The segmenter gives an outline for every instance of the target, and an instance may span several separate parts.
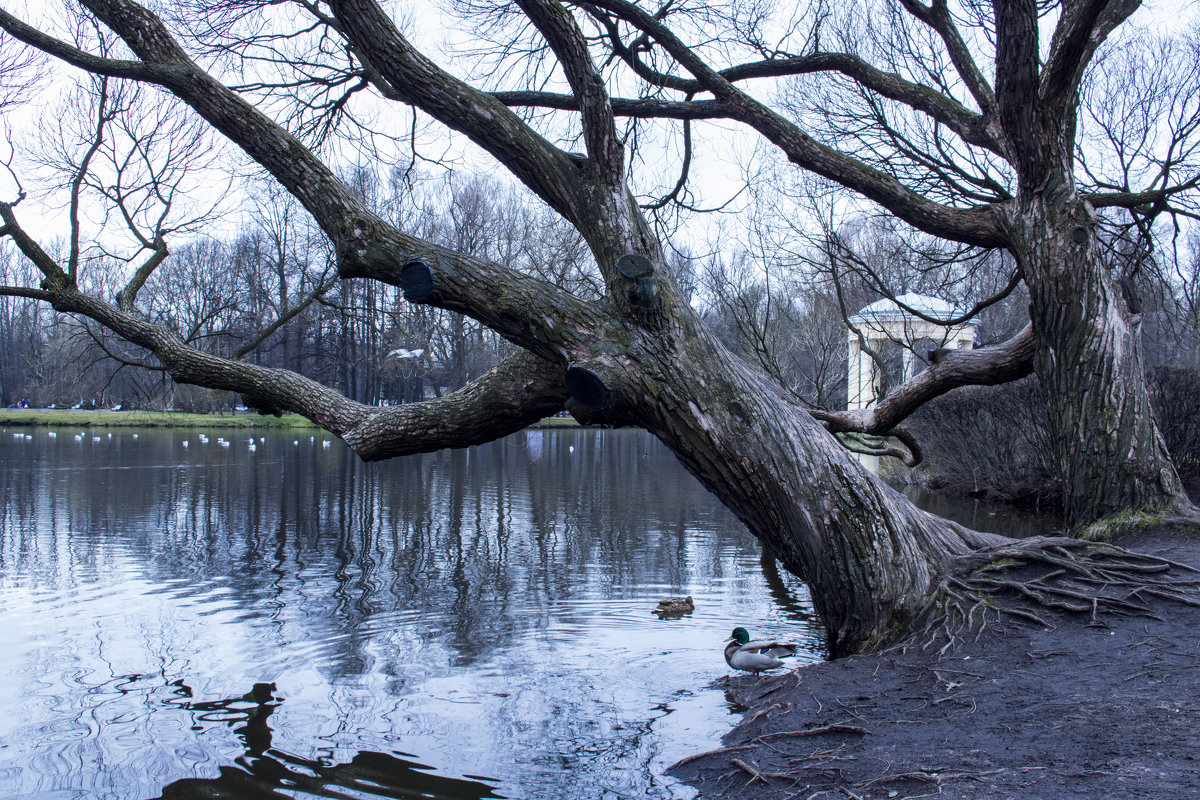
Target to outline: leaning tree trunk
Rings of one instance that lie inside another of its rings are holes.
[[[1031,297],[1030,313],[1037,344],[1034,366],[1047,402],[1052,437],[1061,471],[1064,512],[1068,526],[1078,528],[1122,510],[1178,510],[1188,505],[1180,480],[1153,418],[1141,354],[1140,319],[1135,299],[1121,295],[1107,273],[1097,240],[1097,220],[1093,209],[1065,189],[1058,193],[1049,188],[1025,198],[1012,226],[1018,244],[1012,249],[1023,266]]]
[[[906,635],[958,557],[1007,541],[1002,537],[977,532],[924,512],[862,467],[812,416],[785,393],[728,352],[690,320],[676,320],[687,333],[665,337],[674,347],[633,345],[632,352],[591,360],[586,367],[586,377],[604,386],[575,388],[574,396],[617,415],[634,418],[667,445],[691,473],[733,511],[780,561],[809,585],[815,607],[827,629],[831,654],[837,656],[874,649]],[[642,398],[622,407],[622,398]]]

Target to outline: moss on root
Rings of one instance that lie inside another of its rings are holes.
[[[1078,533],[1077,538],[1093,542],[1114,542],[1157,529],[1172,527],[1169,518],[1172,512],[1167,506],[1148,505],[1138,509],[1127,509],[1082,527]]]

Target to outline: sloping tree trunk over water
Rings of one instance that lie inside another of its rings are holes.
[[[835,654],[871,649],[901,637],[959,580],[1000,552],[1009,558],[1065,547],[1061,542],[1017,544],[924,513],[861,468],[830,431],[888,432],[918,403],[965,383],[993,383],[1027,374],[1034,364],[1058,396],[1060,424],[1101,419],[1131,446],[1092,454],[1064,446],[1064,456],[1095,474],[1116,468],[1122,478],[1089,489],[1083,472],[1069,485],[1090,495],[1074,506],[1078,520],[1134,502],[1177,502],[1179,485],[1146,410],[1136,351],[1093,249],[1082,248],[1073,262],[1060,260],[1077,222],[1061,209],[1087,209],[1069,190],[1047,206],[1037,164],[1021,171],[1021,193],[1002,203],[959,208],[938,204],[882,172],[819,144],[706,65],[654,17],[618,0],[591,5],[643,32],[693,76],[680,91],[711,93],[709,102],[615,101],[610,98],[574,16],[552,0],[522,0],[517,4],[544,38],[573,90],[565,103],[579,112],[586,155],[564,152],[536,133],[497,97],[463,84],[415,51],[373,0],[328,0],[327,33],[348,39],[362,77],[387,99],[415,106],[447,126],[463,132],[578,229],[589,245],[607,284],[603,301],[586,302],[546,282],[411,236],[372,214],[301,142],[199,67],[155,15],[130,0],[84,0],[85,7],[122,38],[137,60],[126,61],[86,54],[0,12],[0,24],[12,35],[87,71],[156,84],[177,96],[264,167],[307,208],[337,249],[341,276],[399,285],[409,300],[467,314],[523,348],[495,369],[447,397],[390,409],[361,405],[304,376],[207,354],[138,314],[134,281],[116,306],[80,291],[73,268],[65,269],[24,232],[13,204],[0,204],[3,229],[42,273],[42,287],[4,287],[5,292],[47,301],[59,311],[87,316],[151,352],[176,381],[236,391],[265,413],[297,411],[340,436],[365,460],[488,442],[567,407],[582,418],[643,426],[656,436],[794,572],[808,582]],[[626,152],[617,132],[614,110],[627,114],[729,117],[751,126],[801,166],[849,186],[924,230],[967,243],[1013,250],[1036,297],[1032,328],[1002,346],[949,356],[869,413],[815,415],[717,343],[669,276],[661,247],[626,184]],[[1019,160],[1023,143],[1006,138],[1017,90],[997,105],[972,74],[983,116],[880,73],[855,67],[872,88],[910,101],[970,140]],[[1071,284],[1091,274],[1100,303],[1069,320],[1054,304],[1095,302]],[[1069,350],[1073,361],[1096,366],[1078,378],[1055,352]],[[561,102],[541,94],[520,101],[543,105]],[[1132,405],[1113,408],[1108,398],[1129,396]],[[1036,71],[1036,16],[1034,26],[1030,65]]]

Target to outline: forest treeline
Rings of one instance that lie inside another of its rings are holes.
[[[481,375],[515,350],[504,338],[462,314],[402,301],[400,289],[377,282],[337,280],[332,248],[305,212],[285,193],[261,183],[233,234],[196,237],[176,248],[147,284],[142,299],[154,318],[214,352],[319,378],[358,402],[384,406],[443,396]],[[887,219],[866,218],[818,235],[754,228],[729,249],[710,246],[701,255],[679,247],[669,261],[708,324],[726,346],[764,370],[812,408],[844,409],[846,401],[848,316],[889,293],[915,292],[936,296],[968,309],[977,299],[997,295],[1010,268],[997,253],[984,253],[947,270],[957,251],[945,244],[920,242]],[[231,411],[243,402],[236,394],[174,383],[149,355],[95,325],[22,297],[0,296],[0,399],[4,405],[115,407],[212,412]],[[579,232],[518,189],[483,176],[418,180],[358,170],[348,180],[375,211],[420,231],[428,240],[544,278],[582,298],[596,299],[602,292],[600,276]],[[924,451],[921,481],[957,493],[1051,505],[1057,496],[1043,403],[1036,380],[1030,378],[997,387],[966,387],[929,403],[909,423]],[[1114,255],[1114,273],[1137,275],[1126,284],[1142,308],[1145,349],[1158,423],[1181,472],[1200,473],[1200,332],[1200,247],[1194,237],[1165,264],[1139,253],[1136,265]],[[977,345],[1003,341],[1026,324],[1028,295],[1019,287],[977,314]],[[0,283],[27,283],[32,267],[6,242],[0,242]],[[899,381],[899,341],[878,352],[884,371],[883,389]],[[925,342],[911,348],[918,366],[929,362]]]

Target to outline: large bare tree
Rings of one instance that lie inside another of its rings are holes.
[[[945,3],[899,7],[936,34],[976,107],[843,52],[782,56],[764,47],[761,60],[717,69],[699,48],[670,30],[672,3],[650,11],[622,0],[598,0],[568,7],[553,0],[523,0],[495,9],[505,19],[517,15],[536,44],[529,49],[567,88],[563,94],[485,91],[455,76],[418,50],[376,0],[188,2],[183,20],[173,25],[134,0],[81,0],[81,5],[129,50],[126,56],[71,44],[0,10],[0,25],[11,37],[92,74],[157,86],[172,94],[264,168],[306,208],[334,245],[340,276],[402,286],[406,300],[466,314],[519,346],[520,352],[461,390],[436,400],[384,409],[361,405],[306,377],[208,353],[140,313],[136,294],[152,261],[137,270],[114,304],[80,289],[75,266],[55,260],[20,224],[17,202],[0,203],[1,228],[41,273],[41,286],[0,288],[94,320],[153,354],[175,381],[237,391],[263,412],[296,411],[328,428],[366,460],[486,442],[567,407],[580,418],[645,426],[794,572],[810,583],[834,653],[859,652],[894,640],[957,599],[967,611],[984,606],[971,597],[1002,585],[977,569],[998,559],[1043,562],[1107,584],[1134,558],[1063,539],[1013,542],[928,515],[863,470],[830,430],[886,433],[920,401],[967,383],[995,383],[1037,370],[1053,400],[1076,522],[1152,504],[1190,512],[1149,413],[1133,323],[1102,267],[1095,237],[1096,207],[1168,202],[1178,187],[1088,197],[1074,188],[1075,112],[1084,72],[1097,49],[1138,4],[1097,0],[1065,3],[1048,49],[1041,44],[1038,5],[998,1],[993,34],[995,86],[984,78]],[[1004,247],[1016,257],[1034,296],[1032,329],[1001,345],[944,359],[867,416],[827,415],[819,421],[791,394],[719,345],[672,278],[662,246],[629,186],[629,155],[618,121],[622,115],[731,119],[747,125],[798,165],[854,190],[925,232],[980,247]],[[463,134],[581,232],[604,277],[604,297],[588,301],[507,266],[433,244],[384,220],[364,205],[304,140],[319,141],[357,93],[367,91]],[[796,123],[738,87],[743,78],[838,71],[871,95],[906,104],[961,140],[1013,166],[1017,191],[994,201],[958,206],[814,138]],[[513,107],[559,107],[577,128],[583,152],[566,151]],[[654,97],[615,98],[598,50],[606,50],[656,89]],[[199,63],[223,64],[266,41],[270,53],[236,91]],[[311,41],[292,73],[268,79],[260,73],[291,43]],[[303,97],[291,114],[276,101],[289,92]],[[1039,590],[1058,602],[1081,590]],[[1079,564],[1110,561],[1101,574]]]

